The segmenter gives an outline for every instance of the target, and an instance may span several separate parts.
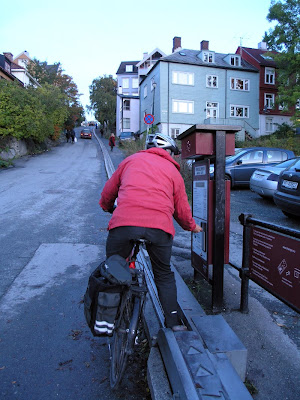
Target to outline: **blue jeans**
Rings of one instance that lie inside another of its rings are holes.
[[[128,226],[122,226],[110,230],[108,236],[106,244],[106,258],[116,253],[125,258],[130,255],[133,245],[132,240],[141,239],[145,239],[151,243],[147,243],[147,250],[151,261],[155,282],[158,292],[159,297],[165,316],[165,321],[166,327],[171,327],[179,324],[177,313],[177,292],[174,274],[171,270],[170,263],[173,240],[173,236],[159,229]]]

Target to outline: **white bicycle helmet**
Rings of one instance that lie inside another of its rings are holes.
[[[174,139],[169,136],[159,133],[155,133],[154,137],[150,137],[148,143],[147,141],[146,148],[148,149],[154,147],[163,148],[161,149],[169,150],[176,155],[180,154],[180,151],[175,142]]]

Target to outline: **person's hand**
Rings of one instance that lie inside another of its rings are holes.
[[[192,232],[194,233],[198,233],[204,230],[197,224],[196,225],[196,226],[194,230]]]

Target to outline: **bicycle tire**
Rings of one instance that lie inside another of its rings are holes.
[[[112,389],[116,389],[120,383],[125,371],[128,357],[132,352],[135,339],[137,332],[137,328],[141,307],[141,299],[132,295],[132,293],[128,293],[122,301],[120,309],[121,309],[120,314],[115,326],[113,338],[111,358],[110,375],[110,385]]]

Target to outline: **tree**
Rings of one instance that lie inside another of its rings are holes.
[[[41,85],[48,84],[58,88],[62,94],[66,95],[66,100],[68,108],[68,114],[66,118],[65,128],[71,128],[75,126],[76,122],[79,123],[84,120],[84,110],[79,100],[80,94],[78,93],[78,89],[72,77],[66,74],[64,74],[60,63],[55,63],[52,65],[50,65],[46,62],[42,62],[36,59],[35,59],[29,63],[28,67],[28,71]]]
[[[300,0],[287,0],[283,1],[277,0],[272,0],[267,17],[269,22],[277,21],[276,26],[265,33],[264,40],[270,49],[279,52],[276,54],[269,53],[274,59],[278,68],[278,72],[277,76],[279,100],[289,108],[295,110],[295,114],[292,118],[297,125],[300,119],[300,44]]]
[[[40,88],[36,89],[32,87],[24,88],[13,82],[2,80],[0,82],[0,136],[12,136],[18,139],[32,138],[38,142],[41,142],[50,137],[56,138],[56,134],[60,132],[63,127],[63,124],[68,114],[68,108],[66,102],[66,96],[61,93],[59,89],[47,84]]]
[[[89,87],[90,91],[90,98],[91,106],[87,108],[91,111],[93,110],[96,118],[103,126],[107,125],[110,129],[115,130],[116,120],[116,92],[117,82],[111,75],[109,76],[104,75],[104,76],[93,80],[92,85]]]

